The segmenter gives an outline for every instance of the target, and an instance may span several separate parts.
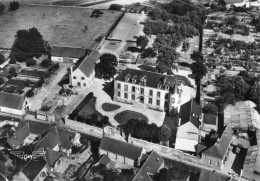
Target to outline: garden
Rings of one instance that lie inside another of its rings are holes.
[[[109,112],[113,111],[118,110],[121,106],[114,104],[107,103],[103,103],[102,105],[102,109],[105,111]]]
[[[127,111],[123,111],[115,115],[114,118],[120,125],[124,125],[131,119],[143,120],[144,121],[147,123],[148,123],[148,118],[144,115],[140,113],[132,111],[126,110]]]

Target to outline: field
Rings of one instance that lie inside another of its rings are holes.
[[[83,47],[88,49],[92,48],[96,48],[99,43],[94,40],[101,36],[105,36],[106,34],[117,19],[120,16],[121,12],[105,10],[102,12],[104,13],[101,17],[97,18],[91,18],[90,16],[94,10],[87,8],[64,7],[52,6],[30,5],[23,5],[16,11],[9,11],[1,16],[0,21],[0,47],[5,48],[11,48],[14,41],[14,37],[17,31],[21,29],[28,29],[34,27],[36,27],[39,31],[49,43],[51,45],[74,47]]]

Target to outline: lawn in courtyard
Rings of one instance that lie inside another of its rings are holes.
[[[104,103],[103,105],[102,103],[102,108],[103,110],[108,112],[118,110],[121,106],[109,103]]]
[[[94,9],[87,8],[69,7],[50,6],[32,5],[25,5],[23,4],[18,10],[14,11],[9,11],[1,15],[0,22],[0,38],[1,40],[0,47],[5,48],[11,48],[14,41],[15,35],[18,30],[24,29],[28,29],[33,27],[37,28],[44,38],[48,41],[50,45],[73,47],[83,47],[87,49],[95,49],[99,42],[95,40],[101,36],[104,37],[108,32],[113,25],[115,21],[119,18],[122,12],[118,11],[102,10],[103,14],[99,18],[90,17]]]
[[[148,122],[148,118],[144,115],[140,113],[132,111],[126,110],[127,111],[123,111],[115,115],[114,118],[120,125],[123,125],[127,123],[127,121],[131,120],[129,119],[133,119],[146,120],[144,121]]]

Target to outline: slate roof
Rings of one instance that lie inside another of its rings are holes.
[[[146,82],[146,86],[148,87],[157,88],[157,87],[160,82],[162,86],[161,89],[164,89],[166,84],[170,83],[171,86],[169,87],[174,87],[175,83],[178,81],[177,77],[170,75],[164,75],[159,73],[146,71],[142,70],[138,70],[134,69],[126,68],[122,73],[118,75],[115,79],[116,80],[125,82],[125,77],[128,75],[130,75],[129,82],[133,83],[132,82],[132,80],[136,75],[137,77],[137,79],[135,84],[140,84],[140,80],[145,76],[147,77]]]
[[[244,162],[244,167],[259,167],[260,169],[260,146],[258,145],[253,146],[249,147],[247,153],[246,158]]]
[[[75,137],[76,133],[77,132],[70,131],[66,129],[64,129],[57,127],[58,134],[60,139],[61,145],[61,147],[67,149],[67,150],[71,148],[72,144],[72,143],[71,139]]]
[[[203,154],[210,156],[212,156],[218,158],[223,159],[226,153],[232,139],[233,133],[234,133],[232,129],[227,125],[224,131],[221,136],[220,140],[217,142],[212,146],[204,151]]]
[[[126,142],[121,141],[116,139],[108,138],[110,137],[103,136],[101,140],[100,147],[100,149],[113,153],[117,155],[123,156],[124,157],[129,158],[133,160],[140,157],[142,153],[142,148],[135,146]]]
[[[221,175],[220,175],[216,173],[208,172],[210,171],[201,170],[200,177],[199,176],[199,181],[209,181],[209,179],[210,177],[210,181],[229,181],[230,179],[231,178]]]
[[[216,115],[210,114],[204,114],[203,119],[203,121],[205,124],[216,125],[217,117]]]
[[[30,133],[38,135],[42,134],[47,131],[51,129],[52,127],[53,126],[49,123],[40,122],[36,121],[38,122],[34,121],[27,121],[27,124],[29,124]]]
[[[179,125],[184,125],[185,123],[190,122],[196,127],[197,127],[198,129],[201,124],[200,119],[199,121],[199,117],[201,114],[201,106],[200,106],[192,99],[186,103],[182,105],[181,105],[180,109],[179,118],[181,118],[181,124]]]
[[[87,52],[87,50],[83,48],[66,47],[64,47],[52,46],[51,49],[51,54],[52,56],[61,57],[78,58],[80,58],[84,56],[86,56]]]
[[[55,162],[62,156],[62,153],[60,152],[55,151],[47,148],[48,149],[44,149],[45,153],[45,159],[47,163],[50,167],[54,166]]]
[[[100,53],[97,51],[93,50],[82,62],[77,68],[83,73],[87,76],[89,76],[93,72],[95,64],[99,58],[100,57]]]
[[[154,151],[152,151],[152,152],[146,160],[140,169],[137,173],[132,181],[152,181],[151,177],[148,175],[153,175],[158,172],[158,171],[164,162],[164,159],[158,154]]]
[[[58,133],[55,127],[53,127],[53,128],[45,133],[44,132],[41,136],[41,139],[37,142],[34,148],[34,150],[39,150],[41,148],[46,148],[53,149],[56,145],[60,145],[61,144]]]
[[[227,5],[239,3],[242,3],[244,1],[242,0],[224,0],[226,4]]]
[[[21,110],[23,108],[23,104],[25,100],[25,99],[24,95],[18,95],[9,93],[1,92],[0,93],[0,105],[1,107],[5,107],[14,109]]]
[[[26,137],[30,135],[29,126],[27,123],[26,125],[22,127],[22,128],[15,132],[15,134],[7,140],[7,142],[12,148],[16,148],[18,146],[22,144]]]
[[[27,163],[23,169],[20,171],[31,181],[32,181],[36,178],[46,165],[46,162],[43,157],[39,157],[38,159],[33,159]]]

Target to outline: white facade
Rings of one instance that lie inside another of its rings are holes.
[[[80,59],[78,58],[73,58],[65,57],[61,57],[51,56],[51,60],[54,62],[70,62],[75,63]]]
[[[74,71],[73,72],[71,67],[71,74],[70,78],[71,82],[71,85],[79,87],[86,88],[90,86],[93,83],[95,75],[94,69],[91,75],[90,73],[90,76],[86,76],[82,71],[79,70],[81,69],[77,69]]]
[[[26,98],[23,104],[22,109],[18,110],[20,109],[15,109],[2,106],[0,106],[0,112],[1,112],[14,115],[23,116],[25,113],[26,112],[26,108],[30,109],[28,108],[32,107],[29,105],[31,104]]]
[[[120,155],[117,155],[113,153],[106,151],[102,149],[99,149],[100,155],[103,155],[104,154],[108,156],[112,161],[122,163],[120,164],[125,164],[130,166],[134,166],[134,163],[135,161],[129,158],[124,157]]]

